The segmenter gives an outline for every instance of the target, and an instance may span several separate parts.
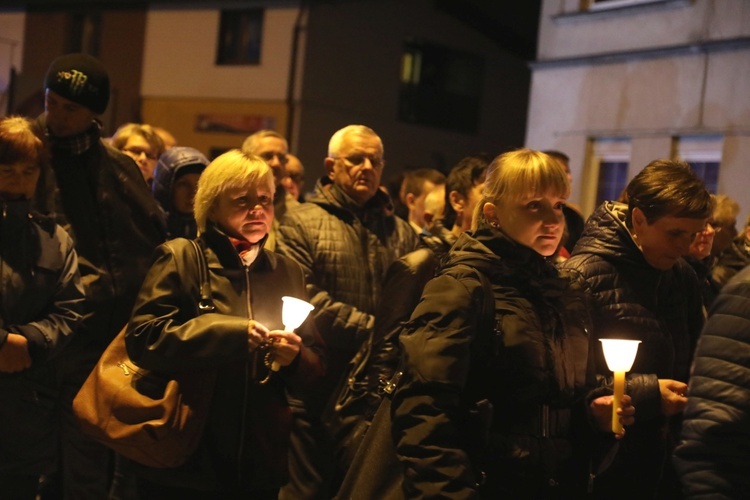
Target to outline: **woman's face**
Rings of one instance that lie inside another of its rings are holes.
[[[32,199],[40,173],[40,169],[38,165],[34,163],[27,163],[20,162],[12,164],[0,164],[0,200],[13,200],[23,198]]]
[[[273,197],[275,192],[267,186],[250,186],[246,188],[236,188],[228,190],[219,195],[208,215],[208,219],[218,225],[224,232],[236,238],[244,239],[253,244],[257,243],[269,232],[274,215]]]
[[[138,166],[145,180],[150,183],[153,179],[155,167],[158,159],[156,153],[146,139],[140,135],[136,134],[132,134],[123,147],[122,151],[133,159]]]
[[[484,206],[485,215],[491,223],[496,223],[503,232],[516,242],[531,248],[544,257],[554,255],[558,247],[564,231],[564,219],[562,210],[566,199],[559,196],[548,193],[544,195],[530,195],[519,198],[510,198],[500,201],[496,204],[489,203]]]

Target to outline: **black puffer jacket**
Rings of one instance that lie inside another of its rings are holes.
[[[750,380],[748,376],[750,353],[750,266],[746,268],[725,286],[712,307],[710,317],[704,328],[697,347],[688,392],[688,404],[685,410],[680,443],[675,452],[675,467],[681,480],[686,498],[736,499],[745,498],[750,490],[750,399]]]
[[[649,265],[625,225],[626,205],[619,203],[605,202],[591,215],[572,256],[562,264],[563,268],[581,275],[585,280],[593,307],[594,331],[596,338],[622,337],[641,341],[632,371],[687,382],[695,344],[704,321],[700,287],[695,272],[684,260],[679,260],[670,270],[662,271]],[[679,415],[667,422],[661,415],[659,385],[654,379],[653,386],[642,393],[631,393],[637,414],[635,425],[628,429],[626,438],[620,443],[620,450],[612,466],[596,478],[595,491],[600,497],[622,494],[655,496],[661,488],[674,489],[676,483],[668,460],[679,425]],[[600,346],[596,344],[597,373],[610,374]]]
[[[137,300],[126,338],[128,351],[134,362],[147,369],[165,372],[184,370],[218,370],[218,378],[204,437],[193,457],[181,467],[166,470],[139,468],[138,473],[156,482],[201,490],[214,490],[229,495],[278,488],[286,480],[287,452],[291,416],[285,394],[287,386],[303,390],[315,385],[324,374],[323,345],[310,318],[296,332],[302,337],[304,346],[295,361],[272,376],[268,384],[257,383],[267,374],[260,351],[248,352],[248,322],[251,317],[273,330],[283,329],[281,310],[283,296],[304,297],[305,290],[303,273],[299,266],[288,258],[263,250],[249,267],[244,266],[228,237],[210,224],[204,236],[211,292],[216,312],[198,315],[197,306],[200,295],[197,265],[192,245],[185,239],[173,240],[160,247]]]
[[[695,272],[684,260],[680,260],[669,271],[661,271],[649,265],[625,225],[625,204],[607,202],[598,208],[591,216],[573,254],[561,267],[581,274],[588,286],[594,308],[595,331],[598,338],[621,336],[641,341],[631,372],[654,373],[659,377],[687,381],[694,348],[703,323],[702,302],[699,285]],[[602,356],[598,356],[598,373],[610,373]],[[644,404],[635,402],[640,420],[646,417]]]
[[[585,297],[579,285],[563,278],[551,264],[531,249],[513,242],[500,232],[486,227],[472,235],[460,235],[441,274],[426,285],[422,298],[400,336],[405,359],[405,373],[393,400],[393,431],[400,460],[405,469],[404,490],[405,498],[471,498],[480,493],[488,498],[548,497],[550,484],[556,484],[553,489],[572,498],[585,491],[587,463],[584,457],[589,426],[585,418],[584,396],[596,384],[588,363],[590,322]],[[483,273],[492,283],[495,309],[495,333],[482,329],[483,289],[478,273]],[[487,483],[480,488],[480,469],[487,473]],[[490,402],[495,414],[489,412],[482,399]],[[575,436],[580,437],[575,448],[570,445]]]
[[[280,221],[279,238],[276,251],[299,262],[306,273],[309,300],[315,307],[313,313],[317,327],[329,348],[329,369],[333,377],[340,376],[362,342],[367,340],[374,326],[374,314],[382,296],[382,286],[388,267],[401,256],[415,249],[418,244],[418,236],[405,221],[387,213],[391,201],[380,190],[363,208],[359,206],[326,177],[318,182],[315,196],[291,211]]]
[[[74,335],[75,329],[82,319],[84,307],[84,294],[72,241],[63,229],[50,220],[31,213],[27,201],[0,202],[0,327],[0,348],[6,341],[8,333],[20,334],[27,339],[32,362],[31,368],[17,373],[0,373],[0,474],[35,475],[53,472],[56,465],[57,415],[52,411],[56,403],[56,383],[50,363]]]
[[[180,213],[175,210],[173,202],[174,181],[184,172],[201,173],[209,162],[203,154],[195,148],[175,146],[164,152],[160,157],[155,168],[152,186],[152,192],[155,199],[160,205],[167,215],[167,229],[169,238],[185,237],[193,239],[197,234],[197,226],[193,213]]]

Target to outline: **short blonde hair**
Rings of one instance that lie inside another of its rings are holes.
[[[560,162],[548,155],[541,152],[529,149],[519,149],[502,154],[495,158],[487,168],[482,200],[476,206],[472,224],[472,230],[476,230],[484,216],[483,209],[485,204],[498,202],[505,199],[520,199],[530,195],[535,196],[551,193],[562,198],[567,198],[570,193],[570,184],[566,173]]]
[[[203,233],[206,229],[206,224],[209,213],[215,204],[218,197],[229,190],[236,189],[252,188],[261,185],[266,186],[273,193],[276,189],[272,169],[259,157],[236,149],[232,149],[213,160],[202,173],[199,180],[194,205],[194,213],[199,233]]]
[[[116,130],[111,139],[111,145],[118,150],[122,150],[131,136],[136,135],[143,137],[146,142],[150,145],[153,150],[153,154],[158,158],[165,150],[165,143],[152,126],[146,124],[132,123],[127,123],[122,125]]]

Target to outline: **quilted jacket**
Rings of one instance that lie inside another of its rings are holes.
[[[329,349],[329,370],[332,377],[340,376],[362,342],[368,339],[374,326],[374,314],[380,302],[383,281],[390,264],[401,256],[415,249],[418,244],[418,236],[405,221],[389,214],[390,199],[380,190],[364,207],[360,207],[325,176],[318,183],[314,197],[292,210],[280,221],[279,234],[276,251],[297,261],[305,271],[309,301],[315,306],[313,313],[317,327]]]
[[[580,274],[586,282],[593,308],[594,334],[597,338],[627,338],[641,341],[631,372],[654,374],[659,378],[674,379],[687,382],[694,348],[704,320],[699,284],[695,272],[685,261],[679,260],[670,270],[662,271],[649,265],[625,225],[626,205],[606,201],[590,217],[572,256],[562,264],[563,268]],[[645,399],[633,397],[637,414],[636,421],[621,444],[617,460],[606,474],[599,477],[599,482],[605,490],[624,483],[634,488],[633,492],[652,495],[658,486],[661,467],[666,464],[666,455],[670,452],[669,433],[665,433],[666,423],[660,413],[660,395],[658,386],[654,386]],[[595,348],[598,374],[610,374],[599,345]],[[680,418],[673,418],[671,424],[678,427]]]
[[[698,344],[688,391],[688,404],[685,410],[680,443],[676,449],[674,461],[686,498],[734,499],[747,497],[750,486],[750,424],[750,380],[747,375],[750,364],[750,266],[746,268],[726,285],[714,303]]]

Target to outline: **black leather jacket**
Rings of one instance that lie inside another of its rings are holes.
[[[186,239],[175,239],[160,246],[136,302],[126,338],[128,351],[134,362],[145,368],[162,372],[185,370],[218,370],[218,378],[207,425],[202,442],[192,458],[183,466],[170,470],[144,469],[139,472],[157,482],[218,491],[246,491],[277,488],[286,480],[287,450],[291,417],[285,394],[287,386],[303,390],[315,385],[324,373],[324,349],[311,317],[297,331],[304,344],[296,361],[272,375],[269,384],[258,384],[267,373],[260,352],[248,353],[248,319],[253,318],[272,330],[283,329],[281,312],[282,296],[306,297],[302,269],[290,259],[263,249],[249,268],[243,264],[227,236],[210,224],[202,237],[205,243],[211,291],[215,312],[198,316],[198,272],[193,247]]]

